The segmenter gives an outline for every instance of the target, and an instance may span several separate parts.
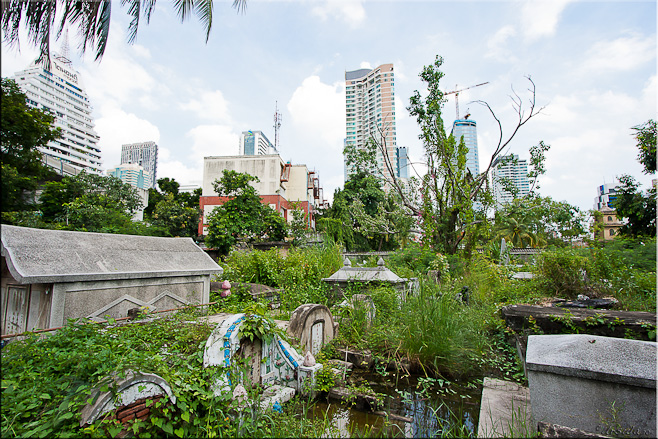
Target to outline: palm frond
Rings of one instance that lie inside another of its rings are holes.
[[[213,5],[213,0],[197,0],[195,3],[195,12],[201,22],[204,26],[206,30],[206,42],[208,41],[212,25]]]

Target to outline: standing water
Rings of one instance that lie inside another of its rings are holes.
[[[431,437],[440,436],[463,437],[476,437],[481,393],[481,385],[473,382],[451,382],[446,380],[414,376],[397,377],[390,373],[386,378],[378,374],[366,373],[357,378],[359,388],[366,386],[376,393],[381,404],[377,412],[381,414],[388,413],[388,418],[371,412],[358,410],[351,404],[332,400],[320,399],[309,408],[307,416],[324,420],[326,426],[325,437],[352,437],[375,436],[406,437]]]

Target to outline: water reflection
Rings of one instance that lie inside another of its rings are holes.
[[[383,412],[408,418],[411,422],[382,417],[370,412],[362,412],[333,401],[317,401],[306,415],[315,419],[322,419],[327,427],[323,437],[339,437],[343,438],[371,436],[404,437],[428,437],[441,436],[464,437],[476,437],[481,388],[463,383],[453,383],[428,387],[425,382],[419,387],[417,378],[409,377],[401,380],[391,377],[384,379],[377,374],[366,377],[370,387],[376,392],[385,395]]]

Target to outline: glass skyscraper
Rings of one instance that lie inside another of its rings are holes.
[[[155,188],[157,181],[157,169],[158,147],[156,143],[152,141],[130,144],[126,144],[122,145],[121,164],[136,164],[141,166],[148,173],[149,177],[148,187]]]
[[[472,120],[463,119],[459,119],[454,121],[452,129],[452,133],[458,145],[463,135],[464,144],[468,149],[466,160],[466,166],[471,172],[474,178],[478,176],[480,172],[479,163],[479,158],[477,140],[477,129],[476,122]]]

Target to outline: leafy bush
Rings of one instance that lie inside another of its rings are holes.
[[[543,252],[538,259],[537,264],[538,275],[537,284],[546,295],[553,296],[563,296],[569,298],[575,298],[579,294],[585,294],[593,292],[587,277],[588,273],[593,273],[593,265],[589,259],[572,249],[560,249],[558,250],[551,250]]]

